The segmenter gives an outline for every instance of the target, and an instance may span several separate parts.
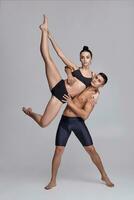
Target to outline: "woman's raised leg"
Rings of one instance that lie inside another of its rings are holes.
[[[22,110],[25,114],[32,118],[39,126],[43,128],[44,127],[48,126],[51,123],[58,113],[63,103],[56,98],[57,97],[52,96],[52,97],[48,103],[43,114],[42,115],[40,114],[34,113],[31,108],[27,108],[23,107]]]
[[[61,76],[54,62],[51,57],[49,52],[48,39],[48,22],[47,17],[44,16],[44,21],[42,25],[40,25],[41,33],[41,38],[40,49],[43,59],[45,63],[45,71],[48,82],[48,83],[50,90],[61,80]]]
[[[45,69],[48,82],[50,90],[61,80],[61,77],[59,72],[49,53],[48,42],[48,34],[47,30],[48,28],[47,19],[45,16],[43,24],[40,26],[41,32],[42,30],[41,43],[41,50],[42,54],[45,64]],[[25,114],[26,114],[39,124],[42,127],[46,127],[56,116],[60,109],[62,105],[62,102],[57,99],[56,97],[52,96],[52,97],[48,103],[43,114],[42,115],[32,112],[32,109],[23,107],[22,109]]]

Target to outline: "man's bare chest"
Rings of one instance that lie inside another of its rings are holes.
[[[86,91],[85,92],[81,94],[79,96],[78,95],[76,99],[77,99],[78,104],[82,107],[84,106],[87,101],[88,100],[93,97],[94,92],[92,91],[93,92]]]

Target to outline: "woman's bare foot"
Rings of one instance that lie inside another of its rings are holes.
[[[107,186],[112,187],[114,187],[114,185],[107,176],[103,176],[102,175],[101,180],[105,182]]]
[[[51,182],[45,187],[43,188],[47,190],[51,189],[56,186],[56,183],[55,182]]]
[[[32,107],[31,109],[30,107],[26,109],[27,108],[23,107],[22,110],[26,115],[31,116],[32,111]]]
[[[48,31],[48,18],[44,15],[42,16],[44,17],[43,24],[42,23],[39,27],[42,31],[46,30],[44,31]]]

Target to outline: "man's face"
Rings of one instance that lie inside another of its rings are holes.
[[[102,76],[98,74],[99,75],[94,76],[92,80],[91,85],[96,88],[98,88],[102,86],[103,86],[104,82],[104,80]]]

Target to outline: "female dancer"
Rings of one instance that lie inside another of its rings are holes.
[[[42,127],[44,127],[48,126],[58,113],[63,103],[63,94],[70,95],[73,97],[81,93],[86,87],[90,86],[93,74],[89,69],[89,67],[91,63],[92,56],[92,52],[86,46],[80,53],[80,59],[82,66],[82,67],[78,69],[78,67],[66,58],[48,32],[48,22],[47,17],[44,16],[44,21],[42,25],[40,27],[42,33],[41,36],[41,43],[40,47],[41,49],[41,53],[45,63],[45,70],[48,82],[49,87],[51,91],[52,95],[51,99],[49,101],[43,114],[41,115],[33,112],[31,108],[27,108],[23,107],[22,109],[24,113],[30,117]],[[67,74],[68,72],[69,79],[63,80],[56,66],[51,57],[49,52],[48,41],[48,36],[52,44],[58,55],[67,66],[70,66],[71,69],[75,69],[72,73],[74,79],[72,82],[71,72],[70,74],[70,69],[66,69]],[[91,91],[91,95],[94,94],[94,91]]]

